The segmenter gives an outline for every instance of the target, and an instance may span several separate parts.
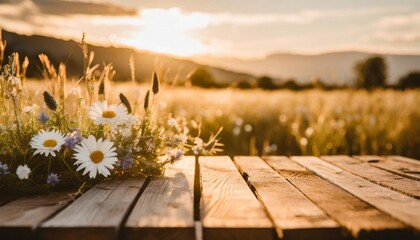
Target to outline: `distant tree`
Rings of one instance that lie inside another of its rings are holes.
[[[402,89],[419,88],[420,88],[420,72],[412,72],[403,77],[399,80],[398,87]]]
[[[257,79],[257,86],[262,89],[267,90],[273,90],[278,88],[278,86],[274,83],[273,79],[267,76],[264,76]]]
[[[236,88],[245,89],[250,89],[254,87],[251,83],[252,82],[244,80],[242,81],[237,82],[235,86]]]
[[[209,71],[205,69],[200,67],[199,69],[198,67],[190,77],[190,79],[191,85],[205,88],[209,88],[216,87],[217,85],[213,76]]]
[[[311,84],[311,88],[325,89],[326,87],[326,86],[322,81],[320,78],[316,77],[317,78],[312,79]]]
[[[294,79],[290,79],[288,80],[284,83],[282,87],[287,89],[294,90],[298,90],[300,87],[299,86]]]
[[[375,56],[366,59],[355,64],[355,68],[356,78],[356,86],[360,88],[364,88],[370,90],[377,87],[383,87],[386,85],[387,71],[387,66],[385,61],[383,57],[379,56]]]

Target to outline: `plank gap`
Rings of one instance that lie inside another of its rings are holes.
[[[307,239],[318,239],[322,240],[333,239],[342,239],[344,229],[308,198],[298,189],[285,178],[276,172],[259,157],[235,157],[234,160],[240,172],[249,176],[249,181],[255,189],[257,197],[263,205],[266,212],[274,224],[277,234],[279,238],[300,240]]]
[[[94,186],[66,208],[47,221],[43,222],[39,229],[40,239],[46,240],[51,239],[56,240],[58,235],[62,240],[69,239],[85,239],[91,237],[104,240],[107,239],[117,239],[120,235],[120,228],[123,217],[127,214],[129,206],[133,203],[133,199],[137,196],[145,183],[146,178],[130,178],[106,180]]]
[[[118,233],[119,239],[123,239],[123,230],[122,232],[123,227],[127,221],[127,220],[131,213],[135,205],[139,199],[141,195],[149,184],[151,180],[151,177],[147,177],[145,180],[144,184],[141,187],[139,191],[135,197],[134,198],[132,202],[128,207],[127,210],[123,216],[122,220],[118,228]]]
[[[309,199],[322,209],[329,216],[346,228],[349,233],[355,238],[360,239],[391,239],[395,240],[404,239],[410,239],[411,230],[404,224],[362,200],[345,190],[319,176],[295,162],[286,157],[278,156],[272,156],[263,158],[270,167],[287,179]]]
[[[223,239],[239,239],[246,240],[257,239],[264,240],[262,239],[273,240],[275,233],[272,222],[268,217],[265,211],[264,207],[244,180],[231,158],[224,156],[216,156],[214,157],[200,157],[199,161],[202,186],[202,195],[200,207],[201,209],[201,220],[203,227],[203,236],[204,240]]]
[[[201,184],[201,180],[200,167],[199,163],[198,156],[196,156],[194,157],[195,161],[195,165],[194,180],[194,220],[196,221],[200,221],[201,218],[200,213],[201,192],[202,187]]]
[[[370,158],[368,162],[346,156],[336,155],[338,156],[321,156],[321,159],[331,164],[341,168],[346,171],[363,178],[375,184],[394,190],[414,198],[420,199],[420,182],[409,178],[404,177],[399,175],[376,167],[369,163]]]
[[[169,239],[173,240],[178,239],[195,239],[194,212],[194,188],[195,166],[195,161],[194,157],[185,156],[172,165],[168,165],[163,176],[152,178],[150,182],[135,204],[122,230],[124,239],[129,240],[138,239],[140,235],[142,239]]]
[[[76,199],[74,194],[78,192],[73,192],[65,191],[67,192],[48,193],[23,196],[7,204],[0,207],[0,239],[5,239],[9,240],[18,239],[20,240],[25,239],[34,239],[38,233],[38,229],[44,221],[54,216]]]
[[[357,155],[352,157],[361,161],[366,162],[370,164],[375,167],[403,177],[418,181],[420,181],[420,165],[419,161],[412,159],[399,156],[382,157],[374,155],[370,155],[358,156]]]
[[[295,157],[290,158],[295,162],[303,166],[315,174],[355,196],[385,213],[391,216],[412,228],[419,230],[420,228],[420,213],[417,211],[413,211],[413,209],[420,209],[420,201],[416,199],[382,186],[375,184],[370,181],[344,170],[338,171],[338,167],[316,157],[306,156]]]

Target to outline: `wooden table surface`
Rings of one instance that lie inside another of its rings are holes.
[[[236,157],[218,156],[214,157],[202,157],[197,160],[193,157],[185,157],[167,169],[164,177],[153,179],[136,178],[104,181],[77,197],[73,192],[52,193],[35,196],[22,196],[0,195],[0,240],[27,239],[56,240],[81,239],[174,239],[187,240],[256,239],[260,240],[291,239],[305,240],[354,239],[420,239],[420,161],[399,156],[380,157],[376,156],[323,156],[319,158],[310,156],[288,157],[277,156],[263,157]]]

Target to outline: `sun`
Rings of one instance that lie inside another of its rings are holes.
[[[197,13],[187,14],[182,13],[178,8],[173,8],[169,9],[145,9],[140,12],[138,19],[134,19],[131,25],[135,25],[139,29],[136,31],[130,31],[129,37],[121,40],[126,44],[138,48],[160,53],[181,56],[189,56],[197,54],[201,54],[206,52],[206,46],[199,40],[192,37],[190,33],[195,30],[201,29],[207,27],[211,21],[210,17],[204,14]]]

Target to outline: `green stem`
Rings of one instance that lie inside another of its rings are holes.
[[[48,160],[48,166],[47,175],[51,174],[50,173],[52,161],[50,157]]]
[[[73,168],[69,165],[65,159],[64,157],[63,160],[63,161],[65,165],[68,169],[70,172],[74,172]],[[76,171],[74,174],[79,181],[82,182],[82,181],[78,174],[77,173]]]

